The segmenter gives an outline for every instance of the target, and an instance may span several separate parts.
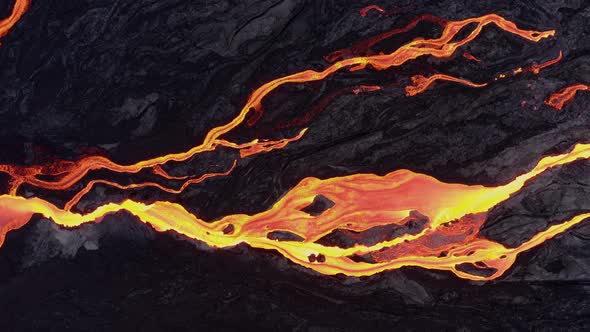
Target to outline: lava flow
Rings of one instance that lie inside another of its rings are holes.
[[[20,19],[28,9],[30,5],[30,0],[17,0],[14,5],[13,9],[10,16],[0,21],[0,38],[4,37],[8,32]]]
[[[377,5],[369,5],[359,10],[359,14],[363,17],[366,17],[369,11],[373,10],[383,13],[385,12],[384,9]]]
[[[561,110],[565,105],[567,103],[571,101],[575,96],[578,91],[585,91],[590,90],[590,86],[583,84],[579,83],[575,84],[566,87],[555,93],[551,94],[549,98],[544,103],[558,110]]]
[[[483,87],[487,85],[486,83],[478,84],[465,79],[458,78],[444,74],[435,74],[427,78],[421,75],[416,75],[412,77],[412,85],[405,87],[407,97],[408,96],[413,96],[417,94],[421,93],[427,89],[431,84],[437,80],[442,80],[460,83],[467,86],[474,87]]]
[[[353,57],[335,62],[322,71],[306,70],[276,79],[264,84],[254,91],[238,115],[228,123],[211,129],[202,143],[185,152],[170,154],[142,161],[129,165],[121,165],[101,156],[86,157],[76,162],[62,161],[42,166],[22,167],[11,165],[0,165],[0,171],[12,176],[10,194],[16,195],[20,186],[25,183],[38,187],[54,190],[64,190],[78,182],[92,170],[105,169],[121,173],[136,173],[145,168],[154,168],[171,161],[180,162],[185,161],[198,154],[216,149],[219,145],[230,147],[247,149],[243,156],[248,156],[254,153],[267,152],[275,148],[283,147],[290,141],[294,140],[302,134],[288,141],[282,140],[272,143],[255,140],[248,144],[230,143],[219,138],[243,123],[249,113],[254,111],[261,112],[263,98],[280,86],[291,83],[302,83],[322,80],[338,71],[345,69],[352,71],[360,70],[370,65],[376,70],[382,70],[401,65],[422,56],[432,56],[438,58],[449,58],[461,47],[476,38],[485,26],[492,23],[504,30],[528,40],[536,42],[554,35],[555,31],[535,31],[519,29],[514,23],[494,14],[489,14],[484,16],[453,22],[445,22],[441,37],[433,39],[415,39],[401,46],[390,54]],[[472,31],[463,38],[455,38],[462,29],[474,23],[476,24]],[[40,179],[39,176],[60,176],[57,180],[52,181]],[[432,16],[424,16],[424,19],[433,20]]]
[[[251,216],[242,214],[227,216],[210,224],[190,213],[179,204],[159,201],[149,205],[129,199],[120,204],[108,203],[87,214],[79,214],[67,211],[39,198],[27,198],[9,195],[0,196],[0,210],[2,217],[0,228],[0,242],[7,232],[25,225],[34,213],[38,213],[62,226],[73,227],[89,222],[98,222],[107,214],[125,210],[159,231],[171,230],[219,248],[245,243],[253,247],[276,250],[293,262],[325,274],[341,273],[353,276],[362,276],[407,266],[417,266],[425,268],[451,271],[460,277],[473,280],[489,280],[501,276],[514,262],[518,254],[542,243],[590,217],[590,213],[581,214],[563,223],[551,226],[515,248],[508,248],[496,242],[473,236],[457,240],[449,235],[458,230],[446,224],[470,225],[470,219],[483,220],[486,212],[520,190],[527,181],[551,168],[581,159],[590,159],[590,144],[579,144],[570,152],[541,159],[534,168],[504,185],[495,187],[443,183],[432,177],[407,170],[398,170],[384,176],[361,174],[327,179],[305,178],[268,210]],[[378,226],[395,224],[404,225],[414,212],[428,217],[428,222],[420,233],[404,235],[372,245],[356,245],[350,249],[321,245],[318,240],[335,230],[341,229],[359,232]],[[318,215],[303,212],[319,194],[336,204]],[[489,276],[466,272],[457,267],[462,264],[472,264],[494,270]],[[302,241],[276,241],[268,235],[278,231],[299,235]],[[413,242],[416,250],[406,250],[404,255],[389,257],[382,250],[390,250],[401,244],[412,247]],[[362,262],[351,258],[360,255],[371,255],[376,262]],[[459,227],[459,232],[468,232],[470,227]],[[437,235],[439,241],[423,241]]]
[[[469,60],[477,62],[481,62],[481,60],[470,53],[466,52],[464,52],[463,55],[463,57]]]
[[[223,147],[240,150],[240,158],[282,148],[302,138],[308,129],[303,129],[295,137],[276,140],[254,140],[244,143],[234,143],[220,137],[242,124],[252,111],[262,115],[262,99],[281,85],[322,80],[340,70],[361,70],[370,65],[376,71],[398,66],[422,56],[449,58],[461,47],[477,37],[485,25],[494,24],[505,31],[534,42],[553,35],[554,31],[533,31],[520,29],[514,23],[494,14],[458,21],[447,21],[429,16],[421,18],[439,23],[444,28],[440,37],[432,39],[414,39],[388,54],[354,54],[350,52],[334,53],[332,64],[321,71],[305,70],[267,82],[252,92],[247,102],[236,117],[228,123],[211,129],[202,143],[185,152],[170,154],[123,166],[101,156],[90,156],[77,161],[60,161],[41,166],[0,165],[0,170],[12,178],[9,193],[0,197],[0,246],[8,231],[23,227],[36,212],[64,227],[75,227],[90,222],[99,222],[107,215],[126,210],[158,231],[174,231],[217,248],[222,248],[244,243],[256,248],[275,250],[293,262],[324,274],[341,273],[352,276],[364,276],[406,266],[450,271],[459,277],[474,280],[490,280],[501,276],[514,262],[518,254],[535,247],[590,217],[590,213],[581,214],[569,220],[547,228],[515,248],[508,248],[498,243],[477,236],[488,211],[522,189],[526,182],[554,167],[590,157],[590,144],[578,144],[569,153],[541,158],[535,167],[506,184],[494,187],[444,183],[430,176],[406,170],[397,170],[386,175],[360,174],[326,179],[306,178],[289,191],[268,210],[254,215],[239,214],[226,216],[214,222],[206,222],[176,203],[159,201],[149,204],[127,199],[121,203],[106,203],[87,213],[72,212],[79,200],[97,184],[113,186],[123,190],[150,186],[176,194],[192,183],[198,183],[209,177],[229,175],[239,162],[224,172],[204,174],[197,178],[169,175],[161,166],[170,161],[183,162],[201,153]],[[145,168],[166,179],[186,181],[176,190],[153,182],[140,183],[125,186],[105,180],[92,180],[62,208],[38,197],[27,198],[17,195],[22,184],[52,190],[64,190],[70,188],[93,170],[103,169],[121,173],[136,173]],[[353,247],[344,248],[322,244],[322,238],[337,230],[363,232],[375,227],[405,224],[420,215],[425,221],[418,233],[409,233],[372,244],[357,243]],[[441,74],[429,77],[417,76],[407,94],[418,93],[438,79],[453,81],[473,86],[479,85],[469,81]],[[305,212],[319,198],[328,199],[334,205],[318,213]],[[299,239],[279,241],[271,236],[276,232],[295,234]],[[349,91],[356,93],[380,90],[378,86],[360,85]],[[473,31],[458,39],[459,31],[473,23]],[[467,264],[473,265],[477,271],[468,272],[461,267]],[[389,33],[362,45],[366,46],[393,34]],[[395,32],[406,30],[421,19]],[[29,1],[18,1],[21,5]],[[484,269],[490,273],[479,273]]]

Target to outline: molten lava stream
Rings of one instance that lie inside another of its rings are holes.
[[[470,87],[477,88],[487,86],[488,83],[475,83],[468,80],[444,74],[435,74],[429,77],[426,77],[422,75],[416,75],[412,77],[412,85],[405,87],[407,97],[408,96],[414,96],[423,92],[437,80],[441,80],[459,83]],[[501,74],[494,78],[495,81],[523,73],[529,72],[536,75],[540,73],[541,70],[557,63],[562,60],[563,56],[561,50],[559,54],[556,58],[554,58],[540,64],[535,64],[525,67],[520,67],[507,74]],[[583,89],[582,87],[577,89]]]
[[[425,14],[417,17],[410,21],[406,26],[388,31],[381,34],[362,41],[346,49],[339,50],[335,51],[324,57],[325,60],[331,63],[335,62],[349,56],[367,56],[373,54],[371,47],[393,36],[407,32],[415,28],[419,22],[427,21],[436,23],[443,27],[446,25],[447,21],[445,20],[429,14]]]
[[[360,174],[322,180],[311,178],[304,179],[268,210],[251,216],[240,214],[227,216],[216,222],[208,223],[191,214],[178,204],[167,202],[144,203],[127,200],[120,204],[108,203],[87,214],[79,214],[60,209],[45,200],[7,195],[0,196],[0,211],[3,217],[0,226],[0,240],[9,231],[25,224],[33,213],[39,213],[63,226],[72,227],[88,222],[98,221],[107,214],[125,210],[133,214],[159,231],[172,230],[215,247],[225,247],[245,243],[257,248],[274,249],[296,263],[325,274],[343,273],[354,276],[368,275],[405,266],[412,266],[451,271],[460,277],[475,280],[489,280],[501,276],[514,262],[519,253],[534,247],[590,217],[590,213],[585,213],[540,232],[516,248],[508,248],[498,243],[473,236],[458,240],[450,236],[446,223],[459,225],[452,231],[473,233],[473,229],[463,226],[472,224],[480,227],[486,212],[520,190],[526,182],[551,168],[581,159],[590,159],[590,144],[577,144],[571,152],[542,158],[533,169],[504,185],[495,187],[443,183],[432,177],[405,170],[398,170],[383,176]],[[359,245],[347,249],[317,244],[319,239],[337,229],[345,229],[360,232],[375,226],[404,223],[414,210],[428,217],[430,221],[420,233],[405,235],[369,246]],[[319,215],[313,216],[301,210],[311,204],[317,195],[322,195],[336,204]],[[456,267],[461,264],[475,264],[494,269],[494,273],[484,276],[464,272]],[[412,249],[412,243],[416,244],[415,250],[408,250],[406,255],[391,257],[378,253],[403,243]],[[301,237],[303,241],[274,241],[267,236],[274,231],[290,232]],[[354,261],[350,256],[377,253],[375,263]],[[447,239],[445,244],[422,241],[436,234]],[[323,257],[319,261],[310,257]]]
[[[483,87],[487,85],[487,83],[477,84],[465,79],[458,78],[451,76],[443,74],[435,74],[427,78],[421,75],[416,75],[412,77],[412,81],[413,85],[405,87],[407,97],[408,96],[414,96],[425,91],[429,86],[437,80],[442,80],[460,83],[467,86],[472,87]]]
[[[519,67],[515,69],[510,72],[501,74],[494,78],[495,81],[523,73],[529,72],[538,75],[540,71],[546,68],[556,64],[560,62],[564,58],[561,50],[557,57],[544,62],[540,64],[535,63],[529,66],[525,67]]]
[[[83,178],[90,170],[107,169],[114,172],[129,173],[136,173],[145,168],[154,168],[170,161],[180,162],[185,161],[200,153],[213,150],[219,145],[232,146],[241,146],[240,144],[228,142],[219,138],[243,123],[249,112],[256,110],[260,111],[262,99],[275,89],[285,84],[309,82],[322,80],[336,72],[343,69],[358,70],[370,65],[377,70],[382,70],[395,66],[399,66],[410,60],[427,55],[439,58],[447,58],[453,55],[456,50],[478,36],[484,26],[492,23],[504,30],[529,40],[537,42],[555,34],[553,30],[543,32],[519,29],[515,24],[495,14],[490,14],[479,17],[453,22],[446,22],[440,38],[431,39],[416,39],[403,45],[392,53],[360,57],[355,57],[335,62],[322,71],[307,70],[276,79],[264,84],[253,92],[236,118],[224,125],[216,127],[210,130],[201,144],[185,152],[170,154],[138,162],[131,165],[120,165],[102,156],[91,156],[75,162],[62,162],[44,166],[22,167],[10,165],[0,165],[0,171],[7,173],[13,178],[10,193],[16,195],[21,184],[25,183],[38,187],[55,190],[63,190],[69,188]],[[274,145],[263,142],[257,142],[259,148],[248,147],[243,156],[248,156],[255,152],[265,152],[275,147],[284,147],[285,140]],[[463,27],[474,23],[478,24],[464,39],[454,40]],[[56,181],[40,180],[39,175],[61,175]]]
[[[477,62],[481,62],[481,60],[473,55],[467,52],[465,52],[461,55],[465,58],[469,60]]]
[[[385,12],[384,9],[377,5],[369,5],[359,10],[359,14],[363,17],[366,17],[369,11],[373,10],[383,13]]]
[[[560,111],[565,105],[567,103],[571,101],[575,96],[578,91],[585,91],[590,90],[590,86],[584,84],[578,83],[564,88],[557,92],[550,95],[548,99],[544,103]]]
[[[425,55],[447,59],[458,49],[478,36],[484,26],[494,23],[503,30],[535,42],[553,35],[554,30],[542,32],[519,29],[515,24],[495,14],[491,14],[455,22],[436,19],[443,27],[441,37],[432,39],[414,39],[389,54],[358,56],[334,62],[322,71],[306,70],[267,82],[254,91],[237,116],[227,124],[210,129],[202,143],[186,152],[171,154],[126,165],[120,165],[104,157],[92,156],[76,162],[62,161],[43,166],[22,167],[10,165],[0,165],[0,170],[13,178],[10,194],[0,196],[0,246],[9,231],[25,225],[34,213],[38,213],[65,227],[74,227],[89,222],[98,222],[106,215],[125,210],[159,231],[171,230],[219,248],[245,243],[257,248],[274,249],[295,263],[325,274],[342,273],[353,276],[369,275],[404,266],[411,266],[450,271],[460,277],[476,280],[487,280],[499,277],[511,266],[519,253],[538,245],[584,220],[589,214],[582,214],[561,224],[550,227],[516,248],[507,248],[500,244],[475,236],[483,223],[486,212],[520,190],[525,182],[553,167],[590,157],[590,144],[578,144],[570,153],[542,158],[533,169],[502,186],[490,187],[443,183],[432,177],[407,170],[398,170],[383,176],[360,174],[322,180],[306,177],[268,210],[251,216],[242,214],[226,216],[215,222],[206,223],[177,203],[161,201],[150,204],[128,200],[120,204],[108,203],[88,213],[76,213],[69,210],[86,191],[80,191],[64,210],[38,197],[26,198],[17,196],[19,186],[24,183],[47,189],[60,190],[67,189],[84,177],[91,170],[106,169],[116,172],[135,173],[150,167],[154,173],[167,179],[188,179],[170,176],[160,166],[170,161],[185,161],[200,153],[213,150],[220,146],[239,149],[242,157],[281,148],[303,136],[306,128],[293,138],[270,141],[255,140],[245,143],[230,142],[220,137],[244,122],[250,111],[260,112],[262,99],[278,87],[286,84],[320,81],[340,70],[360,70],[369,65],[376,70],[388,69]],[[416,211],[429,219],[420,233],[404,235],[371,245],[357,245],[351,248],[328,247],[317,242],[334,230],[342,229],[361,232],[376,226],[405,223]],[[336,204],[316,216],[303,211],[319,194]],[[124,189],[134,186],[153,186],[171,192],[181,191],[187,183],[206,178],[207,174],[198,179],[190,179],[179,189],[175,190],[152,183],[123,186],[103,180],[93,182],[112,185]],[[463,263],[494,269],[493,273],[485,276],[466,272],[457,267]],[[268,235],[276,231],[288,232],[299,236],[303,241],[275,241]],[[436,79],[454,80],[469,85],[467,81],[440,74],[424,81],[425,87]],[[463,27],[475,23],[475,28],[462,39],[454,40]],[[353,255],[369,255],[374,262],[352,260]],[[41,175],[59,176],[52,181],[39,179]],[[444,243],[429,241],[434,236],[445,238]],[[365,86],[357,91],[372,91],[379,87]],[[454,234],[464,234],[458,240]]]
[[[189,185],[200,183],[209,178],[219,176],[227,176],[235,169],[237,163],[236,160],[228,171],[221,173],[207,173],[197,178],[185,180],[179,189],[172,189],[163,186],[157,183],[149,182],[135,184],[123,185],[110,181],[104,180],[92,180],[70,200],[64,205],[64,210],[69,211],[78,204],[79,201],[97,184],[103,184],[125,190],[149,187],[154,187],[166,192],[176,194],[183,192]],[[176,177],[168,177],[174,179]]]
[[[0,21],[0,38],[6,36],[8,32],[20,19],[28,9],[30,6],[30,0],[16,0],[11,13],[8,17]]]

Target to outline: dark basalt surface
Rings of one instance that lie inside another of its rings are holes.
[[[0,57],[0,163],[37,164],[56,158],[73,160],[90,153],[101,153],[123,164],[167,153],[183,151],[199,143],[210,128],[227,122],[238,112],[252,90],[271,79],[308,68],[321,69],[328,65],[321,57],[386,30],[403,25],[418,14],[429,13],[448,19],[461,19],[495,12],[527,29],[558,31],[556,37],[533,44],[490,26],[465,49],[481,59],[482,63],[469,62],[459,55],[446,60],[419,59],[404,66],[378,73],[340,73],[324,82],[281,88],[264,101],[265,114],[254,128],[242,127],[227,137],[240,142],[258,137],[274,139],[296,135],[299,128],[273,129],[279,122],[302,116],[337,88],[359,84],[384,84],[383,91],[337,97],[311,121],[305,138],[283,149],[242,160],[230,176],[211,179],[176,196],[153,190],[125,192],[107,188],[88,195],[79,205],[82,210],[127,197],[146,201],[167,200],[178,202],[208,221],[232,213],[255,213],[265,210],[305,176],[325,178],[362,172],[384,174],[403,167],[447,181],[491,185],[503,184],[532,167],[542,155],[565,151],[578,142],[590,143],[590,94],[581,93],[560,113],[542,104],[547,95],[572,82],[590,83],[590,4],[584,1],[333,1],[329,0],[235,1],[120,0],[34,1],[31,8],[2,42]],[[106,331],[291,330],[300,331],[419,330],[475,331],[480,330],[590,330],[590,223],[583,224],[518,257],[514,266],[500,279],[485,283],[464,281],[449,273],[409,267],[368,277],[323,276],[290,263],[280,255],[243,246],[218,251],[170,232],[158,233],[125,213],[107,217],[103,222],[66,231],[38,217],[21,229],[10,233],[0,252],[0,331]],[[491,211],[480,235],[514,247],[549,225],[590,209],[590,161],[581,161],[551,170],[527,184],[523,190]],[[513,69],[555,58],[561,49],[565,59],[537,75],[523,74],[475,90],[451,83],[438,83],[416,97],[404,97],[403,90],[412,75],[438,71],[482,82]],[[222,149],[166,169],[175,174],[191,174],[228,169],[237,152]],[[380,45],[377,50],[390,51],[414,36],[435,36],[441,29],[426,22],[413,31]],[[371,3],[396,12],[385,18],[372,11],[363,19],[357,10]],[[72,194],[28,189],[61,204]],[[0,14],[8,13],[13,0],[0,0]],[[137,180],[141,175],[108,175],[121,181]]]

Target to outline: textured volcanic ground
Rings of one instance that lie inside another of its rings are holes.
[[[556,36],[538,43],[526,42],[491,25],[463,49],[482,61],[469,60],[460,53],[448,59],[422,58],[385,71],[340,73],[324,81],[277,89],[264,103],[265,112],[254,126],[242,126],[226,137],[239,142],[258,137],[277,139],[294,136],[302,126],[288,126],[289,120],[311,113],[307,134],[285,148],[243,159],[229,176],[212,178],[175,195],[152,189],[126,191],[102,187],[85,196],[78,207],[84,208],[127,198],[148,202],[166,200],[178,203],[208,221],[238,213],[254,214],[268,209],[304,177],[326,178],[362,173],[385,174],[401,168],[424,173],[446,182],[500,186],[534,166],[541,156],[569,151],[576,143],[590,143],[590,93],[581,91],[560,112],[543,103],[551,93],[574,83],[590,83],[590,4],[583,1],[342,1],[320,0],[247,1],[107,0],[52,1],[33,0],[31,7],[2,41],[0,58],[0,164],[39,164],[54,159],[77,159],[87,154],[104,155],[124,165],[155,156],[187,150],[202,141],[209,129],[232,120],[254,89],[270,80],[309,68],[320,70],[327,66],[324,56],[401,25],[423,13],[454,21],[494,12],[528,30],[556,30]],[[219,250],[172,232],[157,232],[125,212],[105,217],[101,222],[67,230],[36,214],[29,224],[9,233],[0,251],[0,331],[101,331],[292,330],[301,331],[416,330],[590,330],[590,223],[583,223],[520,255],[503,277],[487,282],[464,281],[449,272],[408,267],[364,277],[326,276],[294,264],[277,253],[243,245]],[[552,224],[590,210],[590,160],[581,160],[546,171],[489,213],[478,235],[514,247]],[[226,148],[165,170],[182,174],[197,170],[226,171],[239,153]],[[457,83],[437,82],[426,91],[410,98],[403,93],[412,75],[440,73],[491,84],[475,89]],[[433,38],[442,31],[435,23],[422,22],[413,30],[376,45],[375,52],[390,52],[416,37]],[[493,81],[500,74],[555,58],[561,50],[564,59],[537,74],[525,73]],[[21,195],[41,194],[55,204],[64,204],[69,195],[23,186]],[[340,94],[342,88],[360,84],[382,86],[380,91]],[[384,7],[384,14],[372,9],[363,18],[358,11],[371,3]],[[15,0],[0,0],[0,15],[7,16]],[[120,182],[135,181],[130,174],[113,175]],[[329,241],[346,242],[345,234],[333,234]],[[395,229],[388,232],[408,232],[412,229]]]

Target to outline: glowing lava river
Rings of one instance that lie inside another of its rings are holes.
[[[172,193],[179,193],[187,187],[217,176],[227,176],[240,164],[238,160],[224,172],[203,174],[198,177],[174,177],[160,167],[169,162],[183,162],[201,153],[223,147],[239,150],[241,159],[262,153],[270,153],[305,138],[307,127],[293,137],[279,140],[256,139],[245,143],[232,142],[221,137],[246,122],[251,113],[262,115],[261,101],[279,86],[323,80],[339,71],[382,70],[399,66],[423,56],[446,58],[463,53],[460,48],[475,39],[486,26],[492,24],[526,42],[539,42],[554,35],[556,31],[534,31],[521,29],[515,24],[494,13],[460,21],[450,21],[422,16],[394,33],[400,33],[412,28],[420,20],[431,20],[441,25],[442,33],[438,38],[428,39],[418,38],[406,43],[389,54],[374,54],[369,50],[375,41],[390,37],[390,33],[351,49],[333,53],[327,66],[322,71],[306,70],[269,81],[253,91],[245,105],[233,120],[208,132],[202,143],[185,152],[170,154],[123,166],[101,156],[89,156],[77,161],[62,161],[36,166],[0,165],[0,170],[11,178],[7,194],[0,196],[0,245],[4,242],[6,233],[24,226],[34,214],[40,214],[65,227],[74,227],[91,222],[100,222],[104,216],[121,211],[127,211],[159,231],[174,231],[219,249],[244,243],[256,248],[275,250],[292,262],[324,274],[343,274],[351,276],[366,276],[406,266],[449,271],[462,278],[474,280],[490,280],[500,277],[513,265],[518,254],[537,246],[589,218],[590,211],[546,228],[518,246],[511,248],[478,236],[488,211],[521,190],[525,183],[552,168],[590,157],[590,144],[577,144],[570,152],[549,156],[540,156],[535,166],[506,184],[493,187],[442,182],[430,176],[403,169],[384,175],[360,174],[324,179],[304,178],[266,211],[252,215],[238,214],[226,216],[214,222],[206,222],[177,203],[158,201],[151,204],[130,200],[102,205],[92,211],[76,212],[77,202],[98,184],[116,187],[122,189],[153,187]],[[23,197],[22,185],[57,191],[73,188],[91,171],[102,169],[118,173],[138,173],[146,168],[164,179],[185,181],[178,190],[155,182],[121,185],[113,181],[100,179],[91,181],[61,208],[40,197]],[[370,245],[358,243],[348,248],[321,244],[319,239],[336,230],[362,232],[375,227],[389,225],[404,225],[417,218],[425,218],[425,222],[418,233],[405,234]],[[413,78],[413,85],[406,89],[408,97],[421,93],[437,80],[458,83],[473,88],[482,88],[488,83],[478,83],[444,74],[437,74],[428,78],[419,75]],[[29,3],[19,0],[13,14],[0,24],[0,36],[5,35],[27,8]],[[319,213],[309,213],[304,210],[321,197],[335,204]],[[279,241],[269,235],[274,232],[284,232],[296,235],[297,239]],[[354,91],[376,92],[380,87],[361,87]],[[459,34],[467,25],[474,28],[467,34]],[[544,65],[527,69],[536,74]],[[561,59],[561,55],[547,64],[552,65]],[[475,270],[464,270],[465,265],[471,265]],[[527,71],[519,68],[514,74]]]

